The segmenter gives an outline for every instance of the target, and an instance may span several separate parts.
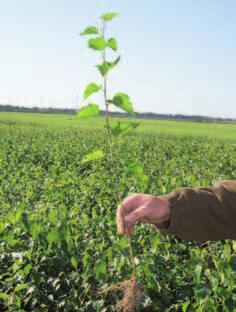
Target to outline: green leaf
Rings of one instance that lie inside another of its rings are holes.
[[[23,270],[26,276],[27,275],[30,273],[30,272],[32,268],[32,265],[31,264],[27,264],[24,268]]]
[[[106,45],[106,41],[101,37],[96,37],[98,38],[93,38],[89,39],[88,44],[89,48],[90,48],[97,51],[101,51],[105,49]]]
[[[126,237],[124,237],[120,239],[119,244],[120,248],[122,249],[126,249],[128,246],[128,242]]]
[[[100,86],[95,83],[91,83],[87,85],[84,92],[83,97],[84,101],[85,100],[91,95],[94,93],[95,93],[101,90],[102,86],[100,84]]]
[[[79,34],[82,35],[91,35],[98,34],[99,32],[98,28],[94,26],[88,26],[84,31]]]
[[[115,106],[120,108],[128,113],[133,115],[134,114],[132,102],[130,100],[129,96],[123,93],[118,93],[112,98],[114,99],[107,101],[110,103],[114,104]]]
[[[197,289],[196,292],[196,294],[198,297],[203,299],[211,295],[211,291],[210,289],[206,287],[202,287],[201,289]]]
[[[109,21],[113,19],[114,18],[120,14],[113,12],[109,12],[104,14],[101,16],[101,19],[105,21]]]
[[[187,301],[183,303],[182,306],[182,312],[187,312],[187,309],[190,303],[190,301]]]
[[[3,223],[0,223],[0,233],[2,233],[4,231],[5,227]]]
[[[37,239],[41,231],[41,229],[42,229],[40,224],[35,223],[31,223],[30,228],[30,230],[34,239]]]
[[[59,234],[57,228],[53,228],[48,234],[47,237],[47,241],[51,244],[57,242],[58,242],[59,238]]]
[[[114,137],[118,137],[119,136],[125,132],[126,132],[133,129],[138,127],[140,123],[136,123],[122,122],[118,121],[116,126],[113,126],[111,129],[112,134]]]
[[[7,293],[0,292],[0,299],[4,300],[4,301],[8,300],[9,296]]]
[[[118,47],[117,40],[114,38],[112,38],[107,41],[106,46],[112,49],[113,51],[117,51]]]
[[[28,284],[22,283],[23,284],[19,284],[15,287],[14,291],[17,292],[21,291],[22,290],[27,288],[28,286]]]
[[[103,262],[102,263],[95,267],[93,268],[95,269],[93,269],[97,279],[104,277],[106,274],[106,264],[107,263]]]
[[[106,61],[99,65],[96,65],[96,66],[100,72],[102,76],[104,76],[113,68],[118,64],[120,60],[120,55],[116,60],[112,62],[108,62]]]
[[[56,209],[52,209],[52,211],[51,209],[48,215],[48,217],[49,221],[53,224],[56,224],[58,220],[58,217]]]
[[[201,278],[202,266],[200,263],[198,264],[197,264],[194,270],[195,275],[198,283],[200,283]]]
[[[12,233],[8,233],[7,235],[3,236],[3,241],[5,241],[8,245],[13,247],[14,246],[16,245],[18,241],[14,239],[14,234]]]
[[[85,156],[82,161],[82,164],[90,162],[96,160],[100,159],[104,157],[104,155],[103,151],[99,150],[95,151]]]
[[[85,119],[87,118],[94,117],[99,115],[99,106],[96,104],[88,104],[88,105],[82,108],[81,109],[78,113],[76,117],[77,120]]]
[[[71,259],[71,263],[74,268],[77,268],[78,263],[75,257],[73,256]]]
[[[129,162],[127,165],[128,170],[129,170],[138,182],[142,183],[146,183],[148,179],[148,177],[144,174],[142,166],[141,166],[138,164],[134,162]]]

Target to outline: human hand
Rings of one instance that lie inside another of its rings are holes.
[[[141,221],[152,224],[158,225],[165,221],[169,220],[170,216],[170,208],[167,201],[164,196],[155,196],[147,194],[135,194],[126,198],[125,198],[121,205],[117,208],[117,221],[118,231],[123,235],[127,234],[130,235],[132,234],[134,225],[139,221]]]

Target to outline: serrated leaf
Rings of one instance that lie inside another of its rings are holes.
[[[77,121],[78,120],[94,117],[99,115],[99,106],[96,104],[88,104],[88,105],[82,108],[81,109],[77,114],[76,117]]]
[[[88,44],[89,48],[90,48],[97,51],[101,51],[105,49],[107,43],[106,42],[104,38],[102,37],[96,37],[98,38],[93,38],[89,39]]]
[[[112,49],[113,51],[117,51],[118,47],[117,40],[114,38],[112,38],[107,41],[106,46]]]
[[[96,66],[100,72],[102,76],[104,76],[113,68],[118,64],[120,60],[120,55],[116,60],[112,62],[108,62],[106,61],[99,65],[96,65]]]
[[[88,26],[84,31],[79,34],[82,35],[94,35],[99,33],[99,31],[97,27],[93,26]]]
[[[118,16],[120,14],[113,12],[109,12],[104,14],[101,16],[101,19],[105,21],[109,21]]]
[[[100,159],[104,157],[104,155],[103,151],[99,150],[95,151],[85,156],[82,161],[82,164],[90,162],[96,160]]]
[[[126,94],[118,92],[113,98],[114,99],[107,101],[112,104],[113,104],[117,107],[120,108],[128,113],[133,115],[134,113],[132,102],[130,100],[129,96]]]
[[[111,128],[112,135],[115,137],[117,137],[121,135],[125,132],[129,131],[138,127],[139,125],[139,123],[122,122],[118,121],[116,125]]]
[[[87,85],[84,92],[83,97],[84,101],[85,100],[91,95],[94,93],[95,93],[101,90],[102,86],[100,85],[95,84],[97,83],[91,83]]]

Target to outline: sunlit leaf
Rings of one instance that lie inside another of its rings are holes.
[[[118,92],[111,100],[108,101],[108,102],[113,104],[117,107],[120,108],[126,112],[133,115],[134,113],[132,102],[130,100],[129,96],[126,94]]]
[[[94,35],[99,33],[99,31],[97,27],[93,26],[88,26],[84,31],[79,34],[82,35]]]
[[[73,256],[71,259],[71,263],[74,268],[77,268],[78,263],[75,257]]]
[[[27,288],[28,286],[28,284],[22,283],[23,284],[19,284],[15,287],[14,291],[17,292],[21,291],[22,290]]]
[[[96,160],[100,159],[104,157],[104,155],[103,151],[99,150],[95,151],[85,156],[82,161],[82,164],[90,162]]]
[[[38,238],[39,235],[41,231],[41,225],[36,223],[32,223],[30,226],[30,230],[32,235],[34,239]]]
[[[32,268],[32,265],[31,264],[27,264],[24,268],[23,270],[26,276],[27,275],[28,275]]]
[[[5,301],[8,300],[9,296],[7,293],[0,292],[0,299]]]
[[[128,242],[126,237],[122,237],[119,241],[119,246],[122,250],[123,249],[127,248],[128,244]]]
[[[47,241],[51,244],[57,242],[58,242],[59,238],[59,234],[57,228],[53,228],[48,234],[47,237]]]
[[[48,217],[49,221],[53,224],[56,224],[58,220],[58,217],[56,209],[51,209],[48,215]]]
[[[78,113],[77,112],[76,119],[79,120],[84,119],[97,116],[99,115],[99,106],[96,104],[88,104],[88,105],[82,108],[81,109]]]
[[[115,38],[112,38],[108,40],[106,44],[106,46],[110,48],[115,51],[117,51],[118,46],[117,41]]]
[[[93,49],[94,50],[100,51],[105,49],[106,45],[106,41],[101,37],[96,37],[98,38],[93,38],[89,39],[88,44],[89,48]]]
[[[187,312],[188,307],[190,303],[190,301],[187,301],[183,303],[182,306],[182,312]]]
[[[0,223],[0,233],[2,233],[4,231],[5,227],[3,223]]]
[[[84,92],[83,97],[84,100],[88,98],[88,97],[94,93],[95,93],[101,90],[102,86],[100,85],[95,84],[97,83],[91,83],[87,85]]]
[[[109,21],[113,19],[114,18],[120,14],[113,12],[109,12],[104,14],[101,16],[101,19],[105,21]]]
[[[200,279],[202,270],[202,266],[199,262],[199,264],[197,264],[194,270],[195,275],[198,283],[199,281],[200,283]]]
[[[126,132],[136,128],[139,126],[139,123],[131,122],[122,122],[118,121],[116,125],[111,128],[112,135],[115,137],[117,137]]]
[[[96,278],[99,278],[105,276],[106,272],[106,264],[107,263],[103,262],[98,265],[99,266],[94,267],[94,272],[96,276]]]
[[[96,66],[100,72],[102,76],[104,76],[113,68],[118,64],[120,60],[120,55],[115,61],[111,62],[106,62],[108,61],[101,63],[103,64],[97,65]]]
[[[143,167],[140,165],[134,162],[129,162],[127,165],[127,169],[128,169],[131,174],[132,172],[132,176],[136,178],[137,182],[142,183],[146,183],[148,179],[148,178],[143,171]]]

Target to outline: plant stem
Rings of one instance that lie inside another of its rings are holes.
[[[109,106],[107,93],[107,74],[104,75],[103,85],[104,101],[105,105],[106,125],[108,138],[109,148],[110,157],[112,164],[112,169],[113,167],[114,169],[115,165],[113,154],[113,143],[110,124],[109,117]],[[119,180],[116,174],[114,174],[115,182],[117,183],[115,183],[117,190],[118,197],[121,209],[122,209],[122,214],[123,222],[125,226],[125,230],[128,236],[128,240],[129,254],[130,260],[132,267],[133,276],[136,276],[136,266],[135,262],[133,249],[132,242],[130,235],[128,235],[128,227],[126,222],[125,221],[125,214],[126,216],[125,210],[122,205],[122,198],[121,193],[118,186],[119,184]],[[105,35],[106,25],[105,21],[103,21],[102,35],[105,40]],[[103,64],[106,60],[106,50],[105,48],[102,52],[102,56]]]

